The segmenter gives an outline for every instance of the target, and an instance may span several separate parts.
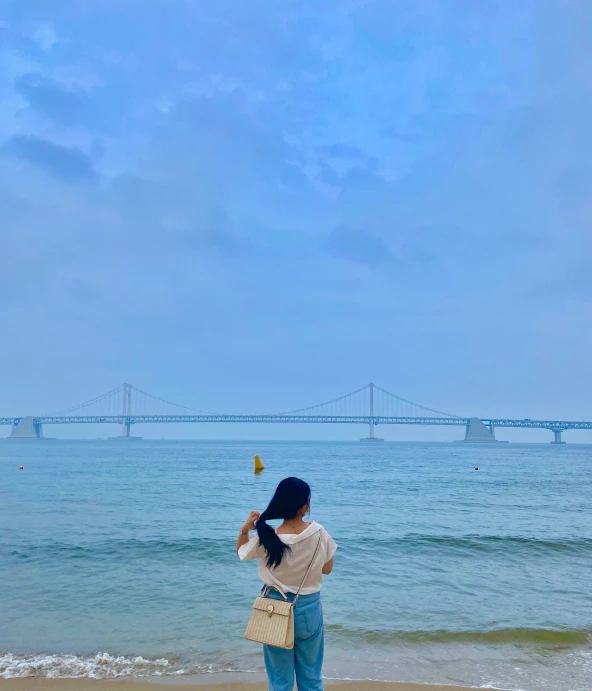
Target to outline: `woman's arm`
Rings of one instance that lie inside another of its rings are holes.
[[[331,558],[322,568],[322,574],[324,575],[328,575],[332,572],[334,564],[334,558]]]
[[[256,521],[260,518],[260,513],[256,511],[251,511],[249,517],[242,527],[238,537],[236,545],[236,549],[237,553],[241,547],[249,541],[249,531],[254,530],[256,525]]]

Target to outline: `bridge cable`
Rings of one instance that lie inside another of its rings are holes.
[[[195,409],[174,403],[148,393],[134,386],[133,385],[133,390],[159,402],[175,407],[193,412],[210,415],[219,415],[219,413],[215,413],[210,411],[206,411]]]
[[[46,413],[45,416],[56,416],[83,408],[93,404],[104,400],[109,397],[113,396],[114,394],[119,393],[123,390],[123,385],[119,385],[121,386],[91,400],[76,405],[69,408],[64,409],[54,412],[50,413]]]
[[[369,384],[357,390],[347,394],[326,402],[300,409],[278,413],[274,413],[273,415],[290,415],[308,411],[312,410],[338,402],[348,398],[363,391],[369,389]]]
[[[418,404],[396,395],[376,385],[374,385],[374,388],[389,396],[409,405],[413,406],[420,409],[439,415],[452,418],[460,418],[462,417],[454,414],[448,413],[434,409]]]

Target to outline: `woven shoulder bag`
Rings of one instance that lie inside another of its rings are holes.
[[[321,545],[322,535],[320,535],[315,551],[302,582],[297,592],[293,602],[289,602],[284,593],[279,593],[284,597],[284,601],[268,598],[270,587],[265,588],[264,594],[255,600],[251,617],[245,633],[245,639],[278,648],[289,649],[294,648],[294,606],[300,595]]]

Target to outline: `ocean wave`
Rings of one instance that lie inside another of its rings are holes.
[[[15,560],[46,558],[80,559],[114,557],[125,555],[127,559],[135,557],[149,558],[166,556],[175,557],[194,557],[199,559],[234,560],[234,555],[229,545],[233,540],[221,538],[192,538],[184,540],[158,539],[136,539],[106,540],[80,544],[53,542],[38,544],[20,544],[4,545],[4,553]],[[363,541],[346,538],[339,539],[342,553],[347,555],[349,544],[357,552],[369,552],[401,550],[428,551],[434,548],[469,553],[508,551],[535,553],[539,554],[557,552],[581,555],[592,555],[592,538],[577,538],[552,540],[523,536],[469,535],[458,536],[417,534],[412,533],[387,539],[365,536]]]
[[[234,559],[234,555],[228,546],[229,541],[206,538],[194,538],[185,540],[147,539],[126,539],[104,540],[79,544],[71,544],[59,542],[47,542],[40,544],[23,544],[7,546],[5,552],[15,560],[58,558],[69,560],[116,557],[124,555],[128,558],[138,557],[142,558],[170,556],[182,556],[186,558],[193,555],[201,560],[208,557],[215,559]]]
[[[328,625],[325,632],[336,639],[342,638],[354,641],[359,640],[369,644],[384,645],[439,645],[461,644],[480,645],[492,645],[525,644],[571,647],[581,645],[589,645],[592,641],[592,629],[575,629],[571,630],[559,629],[510,628],[485,631],[453,631],[447,630],[425,631],[390,631],[370,630],[358,628],[348,628],[338,625]]]
[[[171,662],[165,658],[161,658],[152,660],[141,657],[112,656],[106,653],[99,653],[93,657],[83,657],[71,654],[59,655],[14,655],[10,653],[0,654],[0,677],[5,678],[33,677],[110,679],[129,676],[141,677],[150,676],[161,676],[168,673],[180,674],[184,672],[174,670]]]
[[[222,666],[193,664],[189,665],[181,665],[178,661],[165,658],[150,659],[139,656],[115,656],[105,653],[99,653],[91,657],[86,657],[73,654],[37,654],[19,655],[8,653],[0,653],[0,678],[9,679],[27,677],[63,678],[113,679],[124,677],[142,677],[177,676],[189,674],[205,674],[242,671],[247,673],[251,670],[238,670]]]
[[[431,535],[415,533],[411,533],[400,537],[384,539],[372,539],[363,541],[365,545],[374,549],[381,547],[388,548],[405,548],[428,549],[432,547],[443,548],[473,552],[487,552],[510,549],[543,552],[566,552],[577,553],[588,552],[592,555],[592,538],[571,538],[552,540],[523,536],[485,535],[473,535],[469,534],[460,536],[444,535]]]

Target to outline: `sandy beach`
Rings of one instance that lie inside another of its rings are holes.
[[[4,691],[171,691],[171,686],[179,686],[176,682],[166,683],[158,682],[112,681],[81,679],[52,679],[31,677],[8,680],[0,680],[0,688]],[[402,683],[378,682],[327,682],[325,686],[330,687],[331,691],[467,691],[461,687]],[[204,684],[185,684],[181,684],[185,691],[193,690],[198,691],[267,691],[267,684],[263,683],[253,684],[242,683]]]

